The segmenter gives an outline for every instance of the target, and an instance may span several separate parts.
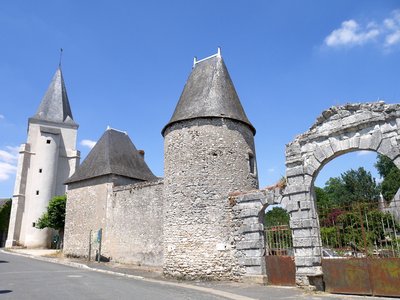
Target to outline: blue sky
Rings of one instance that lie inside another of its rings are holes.
[[[64,49],[62,65],[70,102],[75,120],[80,125],[77,146],[85,158],[91,146],[102,134],[108,125],[127,132],[137,148],[146,150],[146,161],[156,175],[163,176],[163,140],[160,132],[171,116],[192,66],[193,57],[202,58],[214,54],[219,46],[247,115],[257,130],[256,147],[261,187],[272,184],[285,174],[284,159],[285,145],[310,128],[320,113],[331,106],[354,102],[384,101],[395,104],[400,98],[399,76],[400,64],[400,3],[396,1],[353,1],[349,0],[315,1],[128,1],[21,1],[2,1],[0,8],[0,197],[12,197],[15,176],[17,147],[26,141],[27,119],[35,113],[57,67],[60,47]],[[375,172],[373,166],[375,155],[361,152],[335,159],[323,169],[317,180],[320,186],[331,176],[337,176],[348,169],[363,166]]]

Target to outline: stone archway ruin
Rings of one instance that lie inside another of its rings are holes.
[[[337,156],[357,150],[371,150],[386,156],[393,160],[397,167],[400,167],[400,105],[379,102],[364,104],[349,104],[342,106],[332,107],[322,113],[310,130],[296,137],[294,141],[286,146],[286,170],[287,186],[283,192],[283,197],[287,203],[287,209],[291,216],[290,224],[293,235],[293,246],[295,251],[296,279],[298,285],[310,285],[314,279],[322,275],[321,262],[321,249],[320,232],[313,191],[314,181],[322,167]]]

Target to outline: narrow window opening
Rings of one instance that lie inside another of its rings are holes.
[[[51,142],[50,138],[49,140],[48,138],[46,141],[47,144],[50,144]]]
[[[39,190],[37,190],[36,193],[36,195],[39,195]]]
[[[42,173],[42,168],[40,168],[39,171],[39,173]]]
[[[251,174],[255,174],[255,159],[253,154],[251,153],[249,153],[249,169]]]
[[[36,225],[36,223],[34,221],[32,224],[32,227],[35,227]]]

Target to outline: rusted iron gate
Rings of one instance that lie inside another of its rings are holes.
[[[360,203],[345,207],[338,207],[325,210],[320,208],[319,213],[322,244],[322,265],[326,292],[339,293],[399,297],[400,295],[400,222],[395,218],[393,210],[391,214],[384,205],[375,203]]]
[[[295,285],[295,266],[293,254],[292,237],[290,228],[286,225],[278,225],[276,226],[271,226],[266,228],[266,265],[268,281],[269,284],[278,285]]]

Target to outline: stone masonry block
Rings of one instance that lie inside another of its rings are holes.
[[[301,257],[295,256],[295,262],[296,266],[314,266],[320,264],[321,260],[319,257]]]
[[[290,222],[290,228],[294,229],[301,228],[307,228],[316,227],[317,225],[316,220],[311,218],[307,219],[291,219]]]
[[[247,266],[245,267],[246,273],[246,275],[262,275],[262,267],[260,266]]]
[[[299,206],[298,206],[297,202],[290,202],[290,200],[286,207],[286,209],[289,213],[295,211],[299,210]]]
[[[338,152],[342,150],[341,147],[340,140],[336,137],[330,137],[329,140],[331,147],[333,151],[334,152]]]
[[[313,181],[313,177],[311,175],[305,174],[304,177],[304,185],[308,186],[312,186],[311,185]]]
[[[382,124],[380,127],[381,132],[384,134],[388,132],[395,131],[397,130],[397,125],[395,121],[393,121],[391,122]]]
[[[311,217],[312,213],[310,210],[301,210],[299,209],[296,211],[291,212],[291,219],[296,220],[305,219],[309,219]]]
[[[244,257],[256,257],[263,256],[265,251],[266,250],[259,248],[261,249],[248,249],[240,251],[246,256]]]
[[[287,179],[287,184],[291,186],[294,185],[304,185],[304,181],[303,176],[299,175],[301,176],[297,176],[289,177]]]
[[[296,194],[290,195],[290,202],[295,203],[297,206],[299,201],[305,201],[309,198],[307,198],[307,193],[300,193]]]
[[[293,238],[293,247],[312,247],[313,243],[314,243],[312,238],[310,237],[308,238]]]
[[[259,249],[263,247],[263,243],[259,240],[255,240],[251,241],[241,241],[237,243],[236,247],[238,250],[255,249]]]
[[[309,191],[309,187],[304,185],[290,185],[286,187],[285,191],[285,195],[290,195],[294,194],[307,192]]]
[[[350,148],[350,139],[348,137],[344,136],[343,137],[340,141],[340,147],[342,151]]]
[[[311,174],[309,173],[307,174],[313,175],[316,170],[318,170],[321,164],[320,163],[314,156],[313,154],[305,159],[304,167],[307,168],[311,168],[309,169],[313,170]]]
[[[265,196],[263,193],[259,192],[254,193],[253,191],[253,193],[249,193],[240,195],[236,197],[236,199],[237,203],[246,202],[263,202],[259,200],[265,197]]]
[[[261,233],[264,229],[264,226],[260,223],[254,223],[256,224],[247,225],[243,225],[241,228],[242,233],[258,232],[261,231]]]
[[[400,157],[398,157],[400,156],[396,157],[393,161],[394,164],[399,168],[400,168]]]
[[[308,228],[306,229],[300,228],[298,229],[294,229],[292,230],[292,234],[294,238],[310,238],[311,236],[311,230],[313,229]]]
[[[307,210],[311,209],[312,206],[312,202],[310,201],[301,201],[300,204],[300,209],[303,210]]]
[[[360,142],[360,134],[358,133],[357,132],[354,136],[349,139],[349,144],[350,142],[349,146],[351,149],[358,148],[359,148]]]
[[[301,147],[301,153],[310,153],[315,151],[316,145],[317,144],[311,143],[304,143]]]
[[[244,240],[247,241],[259,240],[259,239],[263,240],[264,236],[263,232],[261,231],[257,232],[249,232],[243,235],[244,236]]]
[[[240,212],[240,216],[243,218],[256,217],[258,217],[258,215],[260,212],[261,206],[260,209],[244,209]]]
[[[302,165],[298,166],[296,166],[291,168],[287,168],[286,171],[286,177],[288,177],[300,175],[304,174],[304,169]]]
[[[400,154],[399,151],[398,146],[393,146],[390,140],[391,139],[384,138],[386,139],[383,139],[378,149],[376,150],[380,153],[387,156],[392,159],[394,159]]]
[[[358,118],[354,115],[350,115],[350,116],[343,118],[342,121],[343,126],[345,126],[353,124],[357,122],[358,120]]]
[[[325,154],[319,146],[318,146],[316,147],[315,148],[315,149],[313,153],[316,159],[321,163],[327,158]]]
[[[331,157],[334,153],[334,152],[329,142],[328,142],[326,143],[325,143],[320,147],[326,158],[327,158]]]
[[[241,261],[241,265],[248,266],[261,266],[262,261],[263,257],[246,257]]]

